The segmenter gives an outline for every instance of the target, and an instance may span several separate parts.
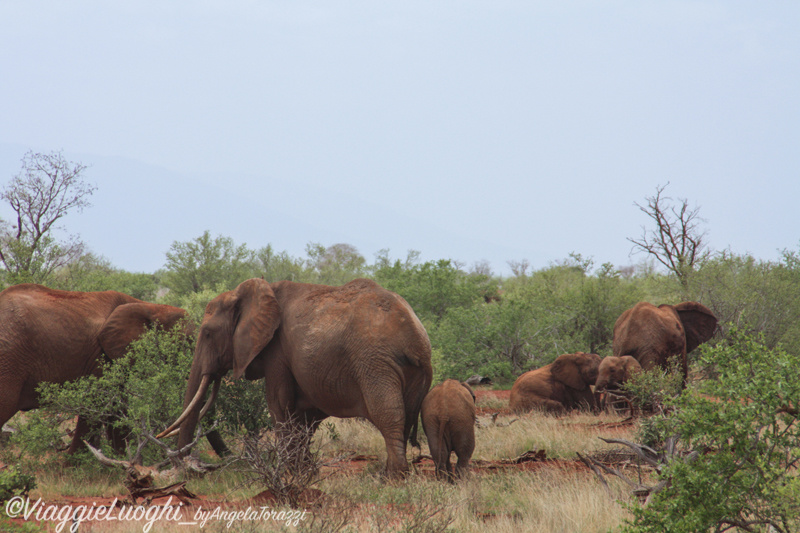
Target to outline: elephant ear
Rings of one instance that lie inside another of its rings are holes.
[[[125,354],[130,344],[141,336],[147,328],[152,327],[156,322],[169,329],[185,316],[185,311],[179,308],[143,302],[135,302],[118,306],[109,316],[98,334],[98,341],[104,353],[113,361]]]
[[[584,390],[588,388],[581,376],[579,366],[576,360],[577,354],[563,354],[556,358],[550,369],[552,375],[556,381],[560,382],[569,387],[576,390]]]
[[[465,382],[460,382],[460,383],[469,393],[474,403],[476,402],[476,396],[473,390],[470,385]]]
[[[234,291],[237,302],[237,319],[233,337],[233,349],[234,353],[233,370],[233,378],[237,379],[241,377],[254,358],[262,351],[271,340],[281,321],[281,308],[269,283],[262,279],[254,278],[241,283]]]
[[[717,318],[710,309],[697,302],[689,301],[674,306],[682,323],[685,332],[686,340],[686,353],[691,352],[701,344],[709,340],[713,335],[717,325]]]
[[[626,375],[630,377],[643,370],[639,362],[633,356],[626,355],[621,358],[624,366]]]

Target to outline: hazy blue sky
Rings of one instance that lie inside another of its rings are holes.
[[[86,178],[100,186],[91,209],[64,221],[96,251],[124,269],[151,271],[161,267],[170,242],[195,238],[207,229],[254,248],[268,244],[301,256],[307,242],[351,242],[370,262],[381,247],[403,259],[408,249],[420,250],[424,259],[455,258],[468,265],[487,259],[496,272],[508,272],[507,261],[526,259],[537,269],[575,252],[619,265],[639,262],[626,238],[638,236],[647,220],[635,206],[669,181],[667,193],[701,207],[711,247],[776,260],[781,249],[799,249],[800,230],[800,3],[736,1],[433,1],[371,2],[234,0],[185,2],[0,0],[0,180],[5,183],[18,169],[25,150],[64,150],[66,156],[92,166]]]

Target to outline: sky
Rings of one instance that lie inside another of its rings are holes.
[[[19,172],[24,152],[61,150],[68,159],[89,165],[84,178],[98,187],[89,209],[66,217],[64,226],[121,269],[150,272],[163,267],[171,243],[192,240],[207,230],[255,248],[268,245],[301,257],[308,243],[352,243],[370,263],[381,248],[400,260],[416,249],[424,260],[455,259],[468,268],[486,260],[496,274],[510,274],[508,262],[526,260],[537,270],[576,254],[621,266],[642,262],[627,239],[639,237],[650,220],[637,208],[662,185],[666,195],[699,208],[710,247],[772,260],[800,245],[800,3],[789,1],[537,1],[487,0],[375,2],[360,1],[210,0],[192,2],[0,0],[0,184]]]

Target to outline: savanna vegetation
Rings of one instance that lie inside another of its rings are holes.
[[[70,210],[88,208],[93,187],[79,180],[83,166],[63,160],[60,154],[26,154],[22,172],[7,184],[0,198],[11,205],[18,219],[0,223],[0,277],[3,287],[27,281],[72,291],[117,290],[141,299],[182,307],[199,323],[207,301],[251,277],[338,285],[364,276],[405,297],[425,325],[433,347],[434,384],[448,378],[463,380],[474,374],[491,377],[495,389],[508,389],[520,373],[548,364],[560,354],[581,351],[610,355],[614,321],[623,311],[642,299],[658,304],[695,300],[707,305],[719,319],[719,330],[710,343],[690,354],[691,380],[684,393],[658,397],[659,408],[650,416],[620,424],[625,415],[509,416],[502,401],[480,396],[475,475],[454,486],[437,483],[422,464],[404,483],[386,482],[379,477],[383,444],[379,434],[361,420],[329,420],[315,434],[310,455],[315,475],[301,484],[324,493],[312,518],[295,529],[312,531],[505,531],[800,531],[800,429],[800,250],[785,249],[778,261],[767,261],[731,250],[708,249],[698,209],[667,197],[662,186],[639,207],[653,222],[630,241],[641,262],[633,265],[600,264],[578,253],[537,269],[522,261],[511,261],[511,275],[496,275],[484,264],[466,265],[451,259],[421,261],[415,250],[397,258],[387,249],[367,259],[353,245],[309,243],[304,256],[293,256],[264,242],[253,246],[207,231],[188,242],[173,242],[161,270],[150,273],[126,272],[84,248],[78,237],[56,238],[56,225]],[[103,377],[41,390],[49,407],[16,416],[9,425],[16,430],[0,451],[8,469],[0,472],[0,494],[30,493],[49,499],[127,494],[119,473],[101,468],[89,454],[67,459],[57,452],[71,421],[78,413],[102,424],[111,411],[130,434],[127,461],[169,465],[164,448],[149,439],[180,413],[192,349],[177,337],[151,332],[133,346],[130,360],[107,370]],[[217,501],[246,499],[284,476],[245,458],[255,449],[281,457],[268,443],[269,420],[260,383],[226,382],[214,416],[233,452],[230,466],[189,482],[192,491]],[[651,490],[639,499],[621,477],[592,471],[577,459],[578,454],[603,459],[615,454],[626,457],[622,474]],[[659,467],[636,460],[629,447],[604,443],[598,437],[648,444]],[[548,459],[535,468],[509,468],[501,463],[533,450],[544,450]],[[637,395],[651,399],[663,380],[653,379]],[[200,445],[203,460],[219,462],[204,445]],[[353,456],[373,458],[353,467]]]

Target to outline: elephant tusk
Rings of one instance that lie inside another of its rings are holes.
[[[202,420],[205,415],[208,411],[214,402],[217,396],[220,387],[221,379],[216,379],[214,383],[211,394],[199,414],[198,421]]]
[[[179,427],[195,408],[207,391],[210,379],[210,375],[206,374],[202,378],[201,382],[195,395],[187,407],[175,422],[157,436],[157,438],[163,438]]]
[[[174,429],[165,435],[163,433],[158,435],[158,438],[167,438],[178,435],[180,431],[180,427]]]
[[[202,419],[210,408],[214,402],[218,393],[220,386],[221,380],[215,380],[214,385],[212,389],[211,395],[201,410],[198,419],[198,421]],[[159,435],[159,438],[168,438],[177,435],[180,431],[179,426],[174,429],[165,435],[163,433]]]

